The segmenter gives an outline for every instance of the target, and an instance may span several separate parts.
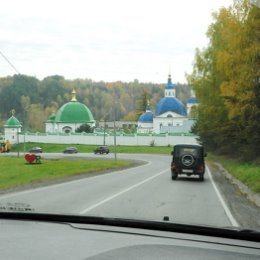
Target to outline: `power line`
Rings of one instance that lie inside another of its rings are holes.
[[[0,53],[2,56],[8,63],[16,72],[17,74],[21,74],[20,73],[17,69],[9,60],[0,50]]]

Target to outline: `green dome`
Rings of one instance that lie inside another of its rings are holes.
[[[3,126],[6,128],[18,128],[22,127],[21,123],[19,121],[16,117],[12,116],[5,122],[7,123]]]
[[[75,100],[73,100],[63,105],[58,111],[56,115],[55,122],[74,123],[86,123],[93,122],[95,121],[91,112],[88,108],[88,107],[81,103]]]

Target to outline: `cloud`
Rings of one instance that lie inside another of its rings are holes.
[[[140,81],[164,82],[171,66],[174,80],[181,82],[185,81],[185,72],[190,71],[194,53],[195,47],[203,47],[207,42],[205,34],[211,18],[211,12],[224,3],[228,5],[231,1],[205,1],[139,0],[113,0],[107,1],[103,0],[87,1],[80,0],[54,1],[10,0],[2,3],[0,11],[1,50],[17,67],[21,73],[32,75],[42,78],[50,75],[61,74],[67,78],[91,78],[95,80],[103,80],[107,81],[118,80],[130,81],[136,78]],[[2,77],[13,73],[12,69],[5,64],[1,69]],[[1,66],[4,61],[0,61]]]

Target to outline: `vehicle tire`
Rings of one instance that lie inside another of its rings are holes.
[[[204,181],[204,174],[201,174],[199,177],[200,182],[201,181]]]
[[[174,171],[173,171],[171,175],[172,180],[176,180],[178,176],[178,173]]]

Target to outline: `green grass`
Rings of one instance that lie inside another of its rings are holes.
[[[133,165],[134,161],[114,160],[88,159],[60,160],[43,160],[42,164],[27,164],[24,158],[18,158],[0,157],[0,189],[6,189],[30,184],[59,179],[84,173],[84,174],[119,168],[124,168]],[[52,153],[53,152],[61,152],[70,145],[61,144],[26,143],[13,146],[11,150],[13,152],[21,152],[19,153],[27,152],[32,148],[37,146],[42,148],[44,152]],[[117,146],[116,149],[117,153],[136,153],[169,154],[172,149],[171,147],[155,147],[149,146],[145,147],[135,146]],[[71,145],[77,147],[78,151],[82,153],[92,153],[97,146],[95,145]],[[110,145],[110,152],[114,153],[114,147]]]
[[[233,159],[229,159],[221,156],[218,156],[210,154],[208,158],[209,161],[213,162],[217,162],[221,163],[226,170],[232,175],[243,183],[247,185],[251,190],[257,193],[260,193],[260,168],[259,164],[249,163],[245,163],[237,161]]]
[[[68,160],[42,160],[42,164],[27,164],[24,158],[8,157],[0,156],[0,189],[6,189],[40,182],[61,179],[69,176],[73,176],[81,174],[87,174],[95,172],[127,167],[133,165],[133,162],[129,161],[121,160],[90,160],[86,159]]]
[[[32,143],[26,143],[25,145],[23,144],[16,145],[12,147],[11,151],[15,152],[19,150],[21,152],[27,152],[32,148],[36,146],[42,148],[44,152],[62,152],[65,148],[69,146],[73,146],[77,147],[78,151],[84,153],[93,153],[94,149],[99,145],[85,145],[79,144],[75,145],[57,144]],[[172,151],[172,147],[167,146],[161,147],[163,146],[116,146],[116,152],[119,153],[138,153],[159,154],[168,154]],[[113,153],[115,149],[114,146],[109,146],[110,152]]]

